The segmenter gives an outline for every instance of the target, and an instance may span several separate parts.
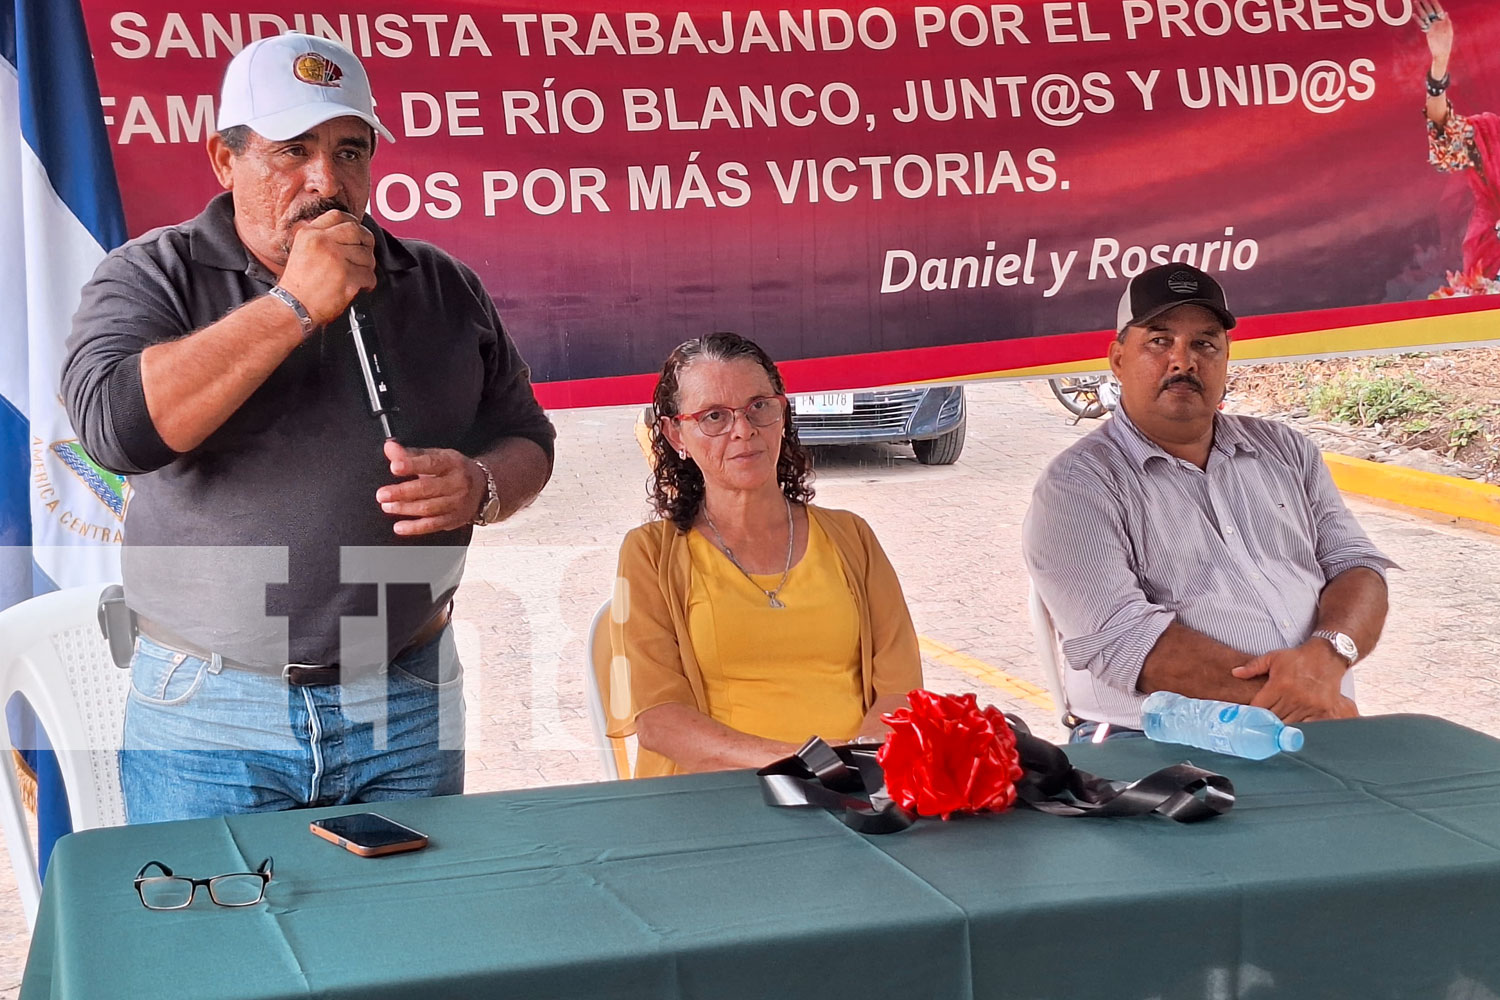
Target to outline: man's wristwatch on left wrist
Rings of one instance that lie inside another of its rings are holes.
[[[471,524],[482,526],[495,523],[501,520],[501,505],[493,473],[481,460],[473,459],[474,464],[479,468],[485,479],[485,492],[477,513]]]
[[[1347,664],[1351,666],[1358,660],[1359,654],[1357,646],[1352,638],[1343,632],[1331,630],[1315,630],[1310,635],[1327,640],[1338,654],[1346,660]]]

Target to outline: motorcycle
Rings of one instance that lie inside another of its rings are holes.
[[[1120,398],[1119,383],[1110,373],[1071,377],[1055,377],[1048,380],[1052,392],[1067,410],[1074,414],[1074,425],[1083,419],[1097,419],[1116,408]]]

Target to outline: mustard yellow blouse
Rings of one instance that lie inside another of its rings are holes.
[[[733,729],[769,739],[798,743],[815,734],[834,741],[856,736],[865,713],[861,688],[858,614],[836,554],[824,530],[810,518],[806,553],[791,570],[778,596],[786,607],[772,608],[764,591],[776,588],[782,574],[747,577],[712,543],[697,531],[687,537],[693,573],[687,609],[688,630],[703,678],[708,715]]]
[[[689,619],[697,576],[692,553],[696,533],[681,533],[672,522],[657,520],[633,529],[622,542],[610,621],[615,666],[611,682],[616,688],[605,697],[607,733],[614,738],[634,735],[636,715],[666,702],[688,705],[712,717],[711,682],[699,658]],[[850,680],[860,694],[859,711],[861,718],[879,696],[905,693],[922,685],[921,661],[917,638],[895,571],[867,523],[854,513],[808,505],[809,522],[824,534],[838,563],[846,594],[852,599],[858,629],[857,672]],[[676,773],[673,763],[644,750],[637,755],[636,777]],[[792,610],[789,593],[787,610],[765,609],[778,615]],[[752,638],[757,645],[768,637],[757,631]]]

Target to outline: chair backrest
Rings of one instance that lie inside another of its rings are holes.
[[[1035,643],[1045,679],[1055,704],[1059,719],[1066,727],[1071,716],[1062,673],[1062,659],[1058,634],[1050,613],[1043,602],[1034,582],[1029,586],[1028,605]]]
[[[613,780],[630,776],[631,772],[628,752],[625,739],[608,737],[607,706],[611,704],[613,660],[609,623],[612,601],[606,600],[597,611],[591,624],[588,637],[585,676],[586,700],[594,741],[606,779]]]
[[[74,831],[125,823],[117,760],[130,675],[115,666],[96,619],[101,585],[67,589],[36,597],[0,611],[0,705],[19,693],[27,699],[54,749],[65,786]],[[24,809],[14,768],[0,765],[0,816],[28,923],[33,924],[40,895],[36,854],[24,817]],[[0,751],[12,745],[9,725],[0,711]]]

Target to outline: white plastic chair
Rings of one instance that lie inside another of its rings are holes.
[[[1035,642],[1044,677],[1057,709],[1059,720],[1067,727],[1072,717],[1062,675],[1063,663],[1058,634],[1050,613],[1043,602],[1034,582],[1029,586],[1028,605]]]
[[[50,740],[64,781],[74,831],[125,824],[116,752],[120,748],[130,672],[116,668],[97,622],[97,608],[102,586],[92,584],[41,595],[0,611],[0,706],[18,692],[27,699]],[[40,893],[36,852],[27,827],[15,768],[0,765],[0,816],[28,925],[34,924]],[[9,725],[0,711],[0,751],[11,746]]]
[[[587,706],[594,742],[600,757],[601,767],[607,780],[616,780],[631,773],[626,740],[609,737],[606,710],[612,688],[613,653],[608,625],[612,602],[607,599],[596,612],[589,629],[584,673]]]

